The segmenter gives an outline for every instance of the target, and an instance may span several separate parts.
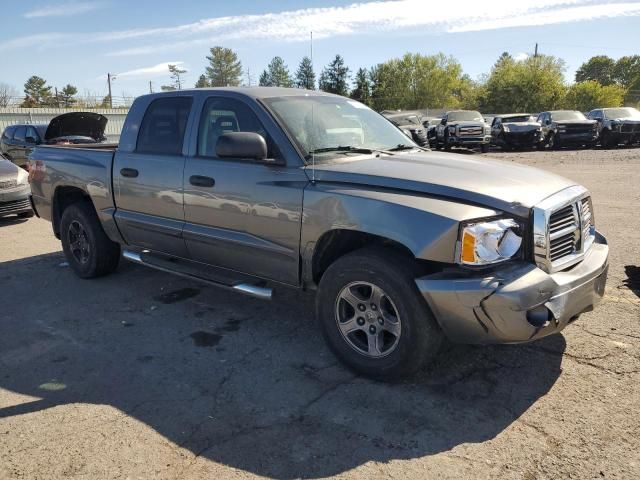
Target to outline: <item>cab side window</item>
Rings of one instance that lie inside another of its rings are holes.
[[[39,139],[38,134],[35,128],[33,127],[27,127],[26,136],[26,140],[28,140],[28,143],[32,143],[34,144],[39,143]]]
[[[192,97],[169,97],[155,100],[149,105],[143,119],[138,137],[136,151],[138,153],[166,155],[181,155],[186,128],[192,104]]]
[[[236,99],[217,97],[212,97],[207,100],[203,109],[200,121],[198,139],[198,156],[207,157],[216,157],[216,145],[219,138],[225,134],[235,132],[250,132],[257,133],[264,137],[269,148],[269,156],[275,156],[273,152],[274,146],[270,140],[266,131],[254,112],[244,103]]]

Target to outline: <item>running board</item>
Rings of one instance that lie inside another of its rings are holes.
[[[264,300],[271,300],[272,296],[272,289],[260,285],[248,283],[241,283],[230,285],[192,274],[165,267],[152,262],[148,262],[143,259],[141,254],[137,252],[128,250],[123,250],[122,255],[126,260],[161,271],[208,284],[213,286],[230,290]],[[142,253],[147,253],[143,251]]]

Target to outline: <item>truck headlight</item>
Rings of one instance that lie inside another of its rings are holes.
[[[500,219],[496,220],[474,223],[466,223],[461,232],[459,263],[463,265],[478,266],[497,263],[513,258],[519,251],[522,244],[522,233],[520,224],[512,219]]]
[[[509,133],[510,131],[509,127],[507,126],[503,126],[503,130],[505,133]]]
[[[487,135],[491,133],[491,127],[489,126],[485,126],[484,129],[484,134]]]
[[[27,171],[21,168],[20,167],[18,172],[17,179],[17,185],[27,185],[29,176]]]

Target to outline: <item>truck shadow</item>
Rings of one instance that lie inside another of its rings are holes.
[[[322,477],[340,474],[365,463],[417,458],[444,452],[462,444],[483,442],[494,438],[551,389],[560,375],[565,339],[557,335],[527,346],[447,347],[436,364],[413,380],[395,384],[378,383],[357,377],[342,367],[326,349],[312,318],[312,298],[286,290],[270,304],[206,287],[129,264],[112,276],[92,281],[78,280],[68,268],[61,267],[60,253],[0,264],[3,297],[12,299],[0,325],[0,387],[35,399],[0,409],[0,419],[12,417],[14,425],[22,414],[46,415],[49,407],[88,403],[113,406],[158,432],[174,444],[204,458],[258,475],[281,478]],[[70,432],[75,430],[72,415],[67,414]],[[42,444],[43,438],[30,440]]]

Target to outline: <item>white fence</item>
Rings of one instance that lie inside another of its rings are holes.
[[[101,114],[107,117],[108,121],[105,134],[111,136],[119,136],[122,130],[128,109],[90,109],[82,110],[78,109],[50,108],[0,108],[0,133],[8,126],[19,123],[40,124],[45,124],[58,115],[69,112],[85,111],[89,111]]]

